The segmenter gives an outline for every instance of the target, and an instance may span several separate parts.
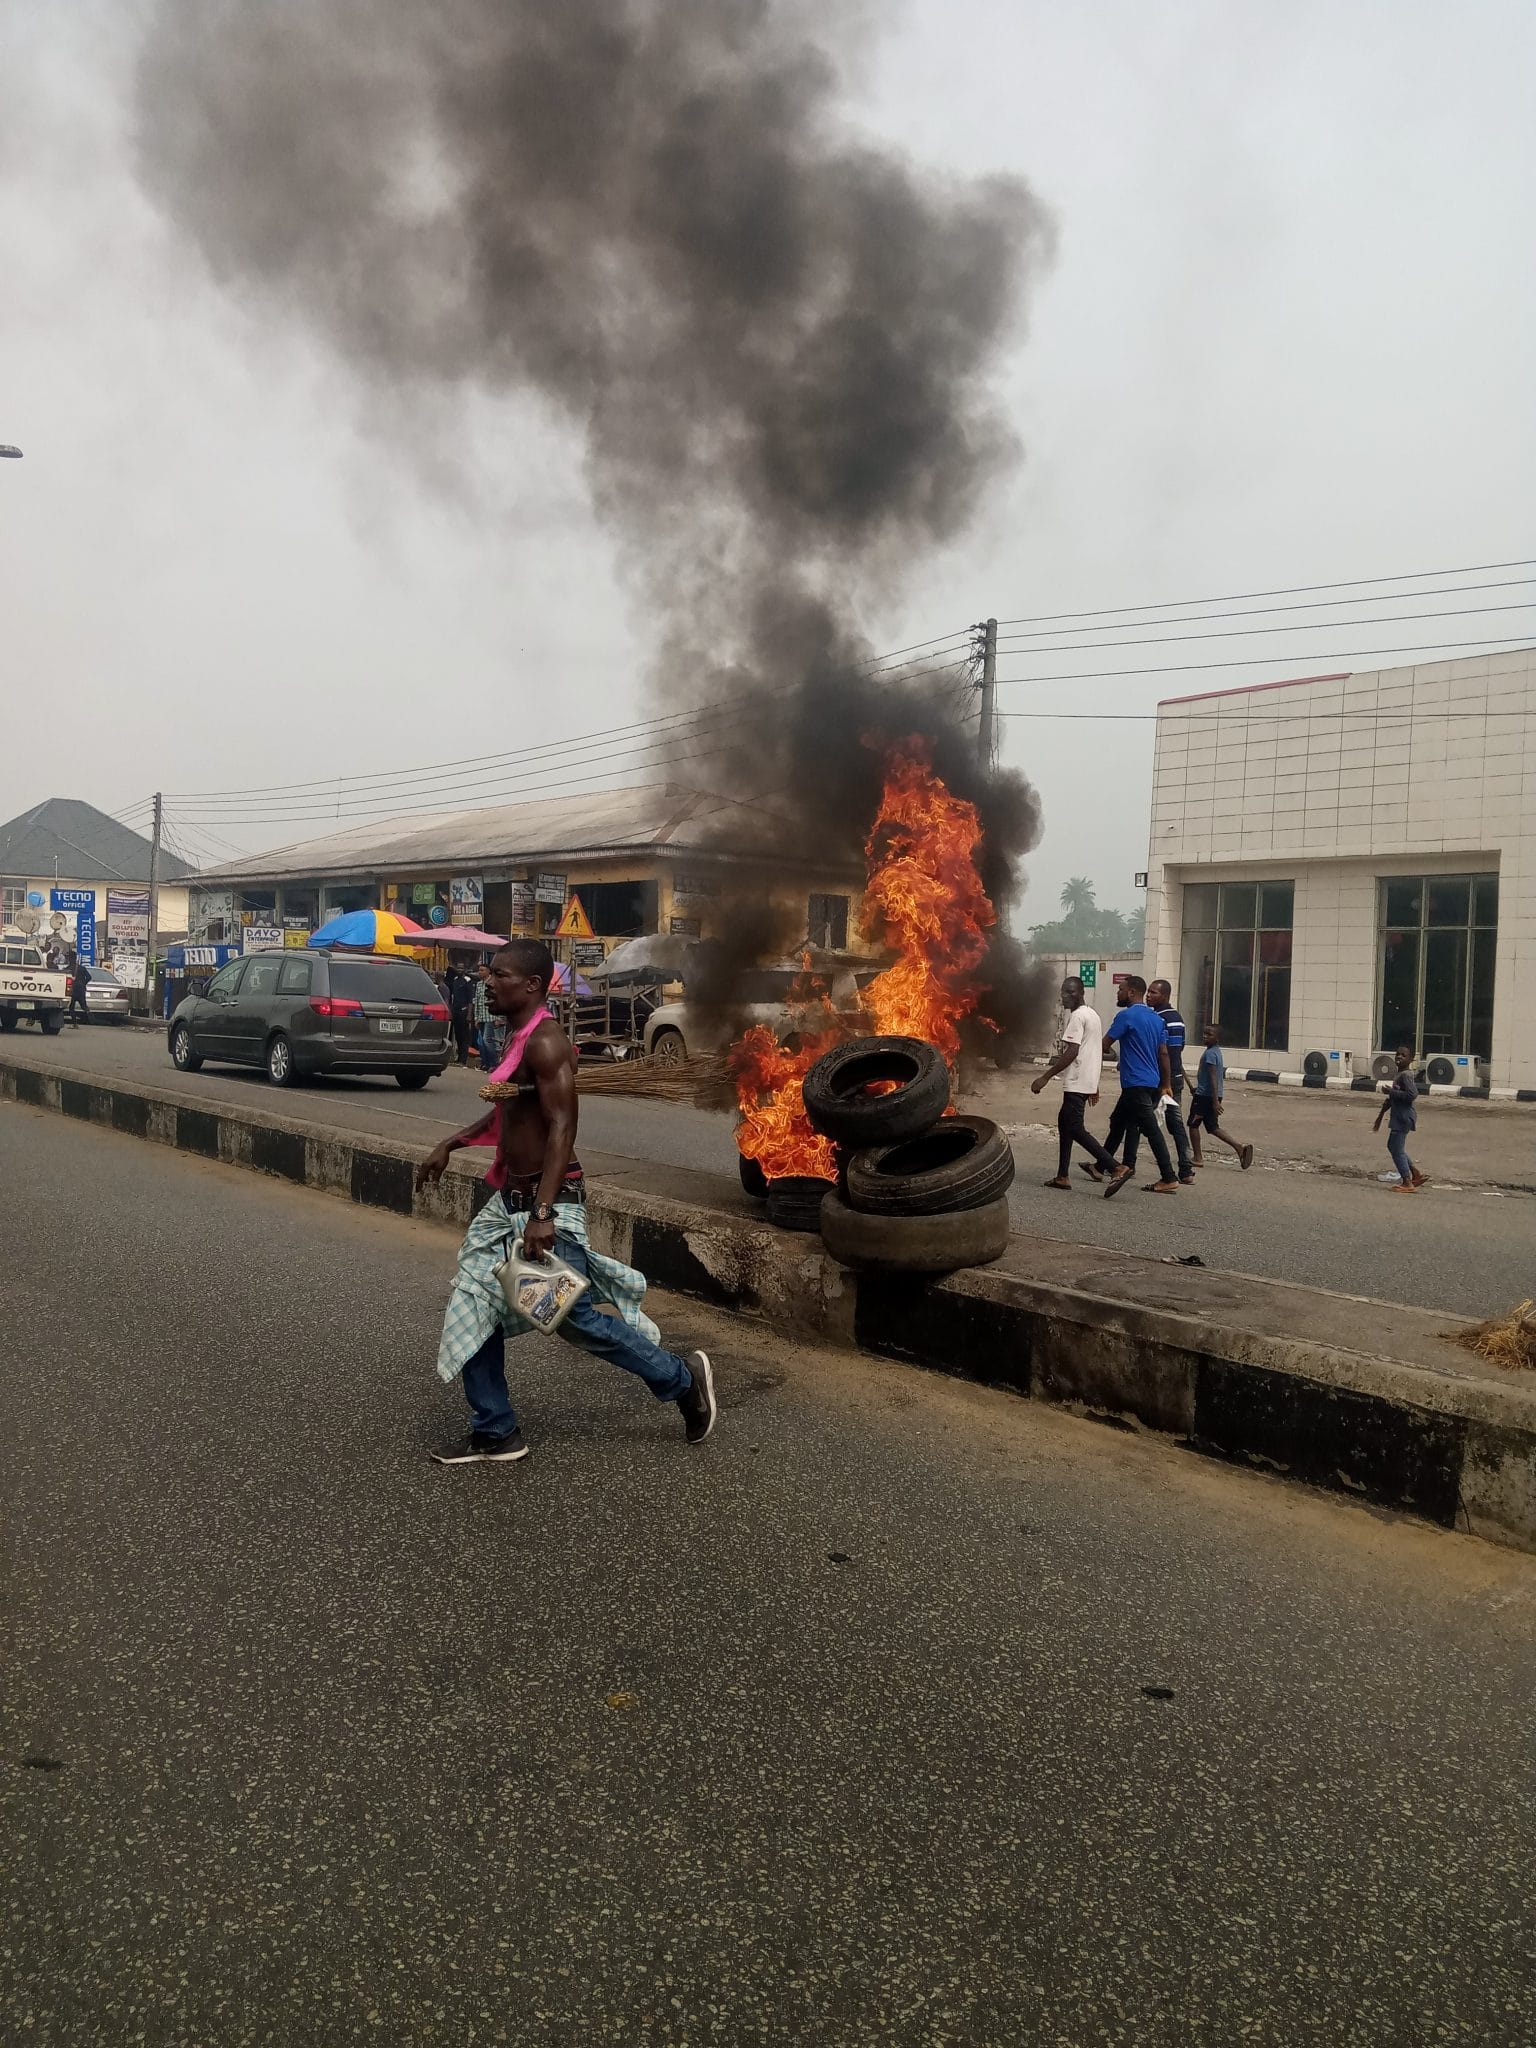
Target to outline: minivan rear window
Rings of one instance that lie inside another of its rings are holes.
[[[330,991],[332,995],[368,1002],[409,1001],[422,1004],[442,1001],[436,986],[420,966],[411,961],[376,958],[332,958],[330,962]]]

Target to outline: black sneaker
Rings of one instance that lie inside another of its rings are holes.
[[[530,1448],[520,1429],[516,1427],[510,1434],[500,1437],[488,1437],[474,1431],[453,1445],[430,1452],[432,1460],[442,1465],[455,1465],[485,1462],[512,1462],[527,1457]]]
[[[678,1404],[685,1421],[686,1439],[689,1444],[701,1442],[712,1432],[717,1416],[717,1405],[713,1384],[711,1364],[705,1351],[699,1350],[689,1353],[687,1361],[691,1375],[691,1386],[679,1397]]]

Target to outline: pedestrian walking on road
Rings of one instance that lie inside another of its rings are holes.
[[[440,1465],[517,1461],[529,1451],[508,1395],[504,1349],[506,1336],[528,1334],[535,1327],[510,1307],[496,1274],[516,1240],[536,1263],[553,1253],[592,1283],[556,1328],[558,1337],[640,1378],[656,1398],[679,1406],[688,1444],[703,1442],[714,1426],[717,1410],[710,1359],[700,1350],[683,1357],[660,1346],[658,1328],[641,1311],[647,1283],[637,1270],[591,1250],[585,1221],[583,1172],[574,1154],[578,1112],[575,1050],[545,1004],[555,965],[547,946],[524,938],[501,948],[491,961],[487,985],[490,1008],[508,1026],[508,1045],[494,1078],[531,1083],[528,1092],[494,1104],[485,1117],[438,1145],[417,1170],[417,1189],[440,1181],[453,1150],[494,1144],[495,1158],[486,1180],[493,1192],[464,1237],[439,1349],[438,1374],[446,1381],[461,1375],[472,1424],[468,1437],[431,1455]]]
[[[1171,1085],[1172,1104],[1164,1108],[1165,1127],[1177,1153],[1178,1179],[1182,1185],[1193,1185],[1194,1161],[1191,1143],[1182,1112],[1182,1094],[1185,1084],[1183,1057],[1186,1041],[1185,1020],[1171,1002],[1171,985],[1163,978],[1148,984],[1145,1003],[1163,1019],[1168,1036],[1169,1077]],[[1134,1172],[1138,1155],[1139,1133],[1137,1126],[1132,1122],[1124,1133],[1123,1162]]]
[[[1372,1128],[1379,1131],[1383,1118],[1388,1118],[1388,1150],[1399,1176],[1398,1184],[1390,1192],[1413,1192],[1427,1185],[1427,1179],[1412,1163],[1406,1149],[1407,1134],[1417,1130],[1416,1103],[1419,1091],[1412,1069],[1414,1055],[1411,1047],[1403,1046],[1397,1049],[1395,1056],[1397,1070],[1388,1086],[1386,1098]]]
[[[85,962],[77,959],[69,979],[69,1001],[67,1016],[73,1027],[78,1029],[82,1020],[88,1024],[89,1018],[86,991],[92,978]]]
[[[1218,1027],[1210,1023],[1203,1031],[1204,1050],[1197,1069],[1188,1121],[1188,1132],[1195,1168],[1202,1168],[1201,1130],[1236,1151],[1242,1170],[1250,1169],[1254,1156],[1254,1145],[1237,1140],[1221,1127],[1220,1120],[1224,1098],[1225,1062],[1220,1046]]]
[[[467,1066],[476,986],[473,978],[461,969],[451,968],[448,973],[450,1018],[458,1065]]]
[[[1146,983],[1140,976],[1123,976],[1117,985],[1117,1012],[1104,1035],[1104,1043],[1119,1046],[1120,1096],[1111,1120],[1108,1150],[1114,1149],[1118,1129],[1125,1134],[1135,1127],[1147,1141],[1157,1163],[1159,1179],[1143,1191],[1171,1194],[1179,1187],[1164,1131],[1162,1103],[1172,1101],[1167,1029],[1161,1017],[1145,1003]],[[1094,1165],[1083,1170],[1095,1178],[1106,1178],[1105,1199],[1117,1194],[1134,1172],[1131,1164],[1122,1164],[1106,1176]]]
[[[489,967],[483,962],[477,969],[472,1008],[472,1019],[476,1046],[483,1072],[489,1073],[499,1062],[504,1041],[500,1020],[493,1016],[489,1004],[488,989]]]
[[[1068,977],[1061,986],[1061,1001],[1067,1015],[1059,1051],[1045,1071],[1030,1084],[1037,1096],[1056,1075],[1063,1075],[1063,1097],[1057,1120],[1059,1155],[1057,1176],[1043,1184],[1048,1188],[1069,1191],[1072,1146],[1081,1145],[1105,1173],[1113,1172],[1115,1163],[1106,1149],[1085,1126],[1085,1111],[1098,1102],[1102,1063],[1103,1024],[1096,1011],[1086,1003],[1084,985],[1079,977]]]

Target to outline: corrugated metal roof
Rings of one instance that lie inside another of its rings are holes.
[[[201,879],[217,884],[364,875],[425,869],[448,875],[549,859],[671,849],[743,854],[766,853],[782,842],[785,820],[762,804],[747,804],[671,785],[657,785],[369,823],[207,869]]]
[[[89,804],[79,800],[52,798],[0,826],[0,874],[19,880],[45,879],[55,874],[83,882],[148,883],[151,852],[150,842]],[[160,872],[161,880],[179,880],[194,871],[162,847]]]

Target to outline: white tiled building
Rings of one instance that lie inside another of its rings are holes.
[[[1297,1072],[1308,1050],[1353,1054],[1357,1075],[1370,1055],[1409,1041],[1420,1056],[1469,1054],[1485,1063],[1474,1079],[1499,1087],[1536,1088],[1536,648],[1422,666],[1316,677],[1169,700],[1159,706],[1150,840],[1146,972],[1168,974],[1196,1044],[1201,1023],[1215,1017],[1231,1064]]]

